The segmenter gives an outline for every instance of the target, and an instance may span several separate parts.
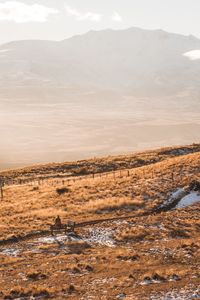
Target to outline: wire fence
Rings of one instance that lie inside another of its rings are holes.
[[[50,186],[60,186],[69,185],[74,183],[88,180],[103,179],[107,178],[115,180],[116,179],[128,177],[133,177],[137,180],[142,179],[146,180],[155,178],[160,177],[164,180],[168,180],[173,181],[180,179],[187,176],[193,176],[197,175],[200,171],[200,165],[195,165],[189,173],[186,168],[179,166],[172,166],[170,172],[158,167],[159,166],[153,165],[145,166],[131,169],[127,169],[107,172],[98,173],[94,173],[86,175],[70,175],[72,176],[62,174],[62,177],[37,178],[37,177],[28,178],[20,179],[7,179],[3,181],[0,180],[0,187],[2,192],[3,187],[7,186],[18,185],[43,186],[43,185]]]

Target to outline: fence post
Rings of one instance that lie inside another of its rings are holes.
[[[174,174],[172,170],[171,177],[171,178],[174,183]]]
[[[3,190],[4,182],[2,178],[0,178],[0,189],[1,199],[2,201],[4,197]]]
[[[2,201],[4,197],[3,192],[3,188],[2,184],[0,188],[1,192],[1,199]]]

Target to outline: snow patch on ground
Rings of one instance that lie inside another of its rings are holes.
[[[89,243],[92,243],[101,245],[110,247],[114,247],[115,246],[115,242],[113,238],[115,231],[109,228],[91,228],[90,230],[89,228],[89,232],[87,236],[87,237],[84,238],[84,242],[85,241]]]
[[[119,294],[115,297],[118,299],[122,300],[126,298],[126,294],[124,293],[120,293],[122,294]]]
[[[74,236],[64,235],[58,235],[56,236],[43,237],[36,240],[36,244],[38,242],[40,245],[41,243],[48,244],[54,244],[59,243],[57,244],[65,242],[74,241],[80,240],[80,238]]]
[[[175,289],[163,295],[159,294],[160,295],[154,295],[149,298],[152,300],[189,300],[200,299],[200,289],[193,289],[195,290],[184,288],[180,290]]]
[[[6,249],[3,249],[0,253],[1,254],[8,256],[15,257],[17,257],[20,253],[21,252],[20,249],[10,248]]]
[[[61,235],[45,237],[40,238],[36,240],[36,243],[43,244],[54,244],[65,243],[73,241],[83,241],[92,244],[97,244],[106,246],[111,247],[113,247],[115,243],[113,238],[114,232],[115,231],[109,228],[101,228],[97,227],[99,228],[93,228],[87,229],[87,233],[84,235],[80,237],[73,235]]]
[[[164,202],[161,206],[161,208],[165,207],[171,204],[175,201],[179,201],[177,205],[176,204],[175,209],[178,208],[188,207],[189,206],[195,203],[200,202],[200,194],[199,192],[191,191],[188,195],[187,192],[182,188],[177,188],[171,195],[169,199]]]
[[[175,191],[172,193],[171,198],[176,199],[181,198],[179,197],[183,197],[182,196],[185,192],[183,188],[177,188],[176,191]]]
[[[176,208],[181,208],[189,206],[195,203],[200,201],[200,193],[198,192],[196,192],[192,191],[192,192],[181,199],[179,203],[177,204]]]
[[[80,236],[79,236],[75,234],[71,234],[65,235],[65,234],[53,236],[42,237],[35,239],[30,243],[28,242],[25,244],[22,243],[20,249],[18,245],[17,248],[4,248],[0,250],[0,254],[12,257],[16,257],[22,254],[23,253],[28,252],[37,253],[45,251],[46,250],[41,250],[39,247],[43,245],[52,244],[57,244],[65,248],[66,247],[68,243],[73,242],[86,242],[90,244],[92,244],[110,247],[114,247],[115,245],[114,236],[115,230],[108,228],[101,228],[97,227],[99,228],[91,228],[87,229],[84,235]]]
[[[184,189],[182,188],[178,188],[171,194],[170,198],[165,201],[161,206],[161,208],[165,207],[169,205],[175,201],[179,199],[180,199],[185,196],[186,193]]]

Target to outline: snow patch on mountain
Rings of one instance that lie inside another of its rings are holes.
[[[200,50],[193,50],[188,52],[187,52],[182,55],[186,57],[187,57],[191,60],[199,60],[200,58]]]

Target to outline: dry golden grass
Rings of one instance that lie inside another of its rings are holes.
[[[139,209],[145,211],[149,210],[161,203],[169,197],[170,193],[178,187],[187,186],[193,179],[198,178],[200,172],[199,168],[200,154],[196,153],[185,156],[174,158],[148,166],[133,169],[129,177],[116,178],[110,177],[92,179],[90,178],[67,185],[68,191],[60,195],[56,191],[58,187],[54,186],[42,185],[36,188],[28,185],[16,186],[9,186],[4,188],[4,199],[1,203],[0,211],[1,215],[0,228],[0,236],[4,238],[6,234],[20,234],[32,230],[49,228],[46,224],[51,223],[56,215],[58,214],[65,219],[74,219],[77,221],[88,219],[102,218],[102,214],[107,217],[112,217],[116,215],[122,215],[133,214]],[[172,177],[173,172],[173,181]]]
[[[61,242],[56,240],[52,243],[38,243],[36,238],[17,243],[0,246],[0,298],[5,299],[27,298],[40,296],[55,299],[116,299],[117,294],[124,293],[128,296],[124,299],[150,299],[150,295],[154,293],[164,293],[174,288],[178,290],[189,285],[198,286],[200,281],[199,265],[200,259],[200,239],[199,204],[183,209],[178,209],[151,215],[152,210],[169,198],[171,193],[178,187],[186,187],[195,179],[200,179],[200,152],[182,156],[165,158],[158,162],[153,164],[131,169],[128,164],[129,156],[122,168],[130,168],[130,176],[118,177],[114,178],[112,172],[108,177],[88,178],[63,186],[59,184],[34,186],[30,185],[8,186],[4,187],[4,199],[1,203],[0,210],[0,240],[13,235],[24,235],[33,231],[47,229],[54,220],[55,216],[59,214],[63,221],[71,219],[77,222],[98,219],[125,217],[131,217],[123,221],[112,221],[76,229],[80,236],[90,236],[91,229],[98,233],[112,231],[112,239],[115,245],[97,244],[88,240]],[[6,249],[20,250],[16,256],[3,254]],[[168,155],[168,150],[161,149],[156,152],[150,152],[153,160],[160,151],[164,155]],[[40,175],[42,171],[39,166],[34,169],[34,176]],[[145,280],[153,280],[157,283],[143,285]],[[116,160],[119,165],[119,158],[108,158],[109,162]],[[54,167],[49,175],[55,176]]]
[[[200,144],[192,144],[192,145],[172,147],[164,148],[125,155],[115,156],[111,156],[99,158],[95,158],[86,160],[82,160],[73,162],[59,163],[52,163],[44,165],[40,165],[23,168],[15,169],[16,170],[1,171],[0,175],[8,179],[13,179],[22,180],[26,179],[39,178],[60,178],[69,176],[86,175],[88,174],[108,172],[119,170],[128,169],[139,167],[152,164],[171,158],[180,156],[184,154],[194,153],[200,151]]]

